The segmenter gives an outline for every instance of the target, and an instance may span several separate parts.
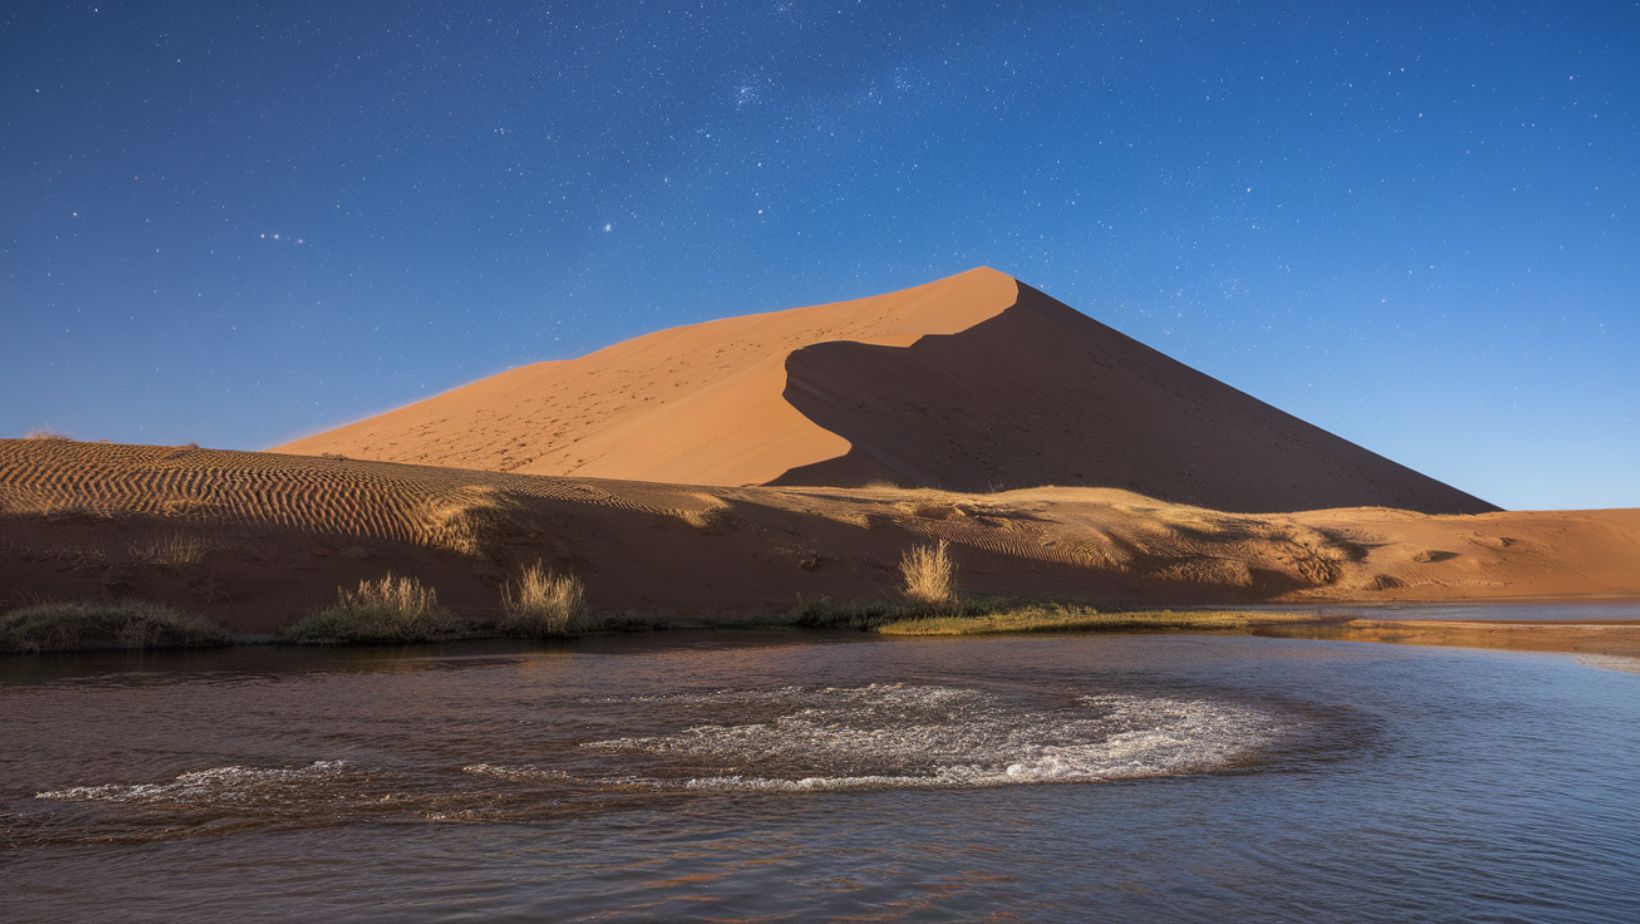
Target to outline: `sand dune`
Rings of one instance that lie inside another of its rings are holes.
[[[0,448],[0,608],[41,599],[145,598],[196,609],[241,630],[272,630],[333,599],[336,587],[391,570],[419,575],[454,606],[477,614],[494,611],[499,583],[515,566],[538,559],[583,576],[594,608],[675,618],[789,608],[798,596],[864,599],[892,593],[898,556],[913,545],[941,538],[951,541],[964,592],[1050,597],[1109,605],[1215,603],[1287,600],[1438,600],[1640,594],[1640,510],[1499,513],[1435,516],[1382,508],[1331,509],[1292,514],[1237,514],[1159,501],[1113,488],[1035,488],[987,494],[874,488],[714,487],[537,476],[277,454],[9,439]]]
[[[1272,511],[1363,505],[1390,506],[1435,513],[1477,513],[1495,507],[1325,432],[1164,356],[996,270],[980,268],[913,289],[855,301],[741,317],[656,332],[574,360],[521,367],[384,414],[289,443],[276,451],[514,472],[729,486],[769,484],[859,486],[875,483],[975,492],[1052,485],[1119,488],[1175,502],[1239,511]]]
[[[738,317],[662,331],[629,340],[573,361],[545,362],[514,369],[388,413],[277,447],[275,451],[307,454],[340,453],[351,457],[529,473],[728,485],[766,483],[796,465],[841,455],[850,449],[848,441],[813,424],[782,398],[787,355],[807,345],[835,340],[905,347],[929,333],[955,333],[1007,309],[1015,295],[1013,279],[983,268],[901,292],[837,304]]]

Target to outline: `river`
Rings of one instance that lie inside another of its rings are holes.
[[[1451,919],[1605,921],[1640,917],[1640,676],[1610,659],[1216,635],[1089,635],[892,639],[857,633],[672,633],[536,646],[482,643],[427,648],[324,650],[253,647],[212,652],[13,658],[0,662],[0,867],[8,921],[541,918],[775,920],[858,917],[929,920],[1362,920]]]

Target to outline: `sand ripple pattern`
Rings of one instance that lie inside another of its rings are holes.
[[[148,516],[242,528],[275,527],[476,552],[488,538],[527,526],[544,510],[531,508],[533,501],[553,502],[696,521],[723,505],[712,496],[641,483],[607,483],[353,460],[189,448],[0,440],[0,514],[47,516],[58,518]]]

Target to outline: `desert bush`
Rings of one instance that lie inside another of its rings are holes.
[[[69,441],[72,439],[64,434],[54,431],[47,427],[37,427],[26,432],[23,438],[27,440],[46,441]]]
[[[942,539],[934,546],[919,546],[906,552],[901,559],[902,593],[912,603],[927,607],[947,606],[955,602],[956,596],[954,585],[955,565],[950,556],[948,543]]]
[[[581,580],[572,574],[555,574],[537,562],[523,568],[516,579],[508,581],[502,588],[501,599],[504,616],[500,628],[506,634],[521,637],[567,636],[572,630],[585,605],[585,590]]]
[[[45,603],[14,610],[0,617],[0,652],[37,652],[212,647],[229,644],[229,635],[218,626],[204,618],[155,603],[137,601]]]
[[[389,572],[378,580],[362,580],[354,591],[339,587],[337,603],[316,612],[287,628],[281,635],[284,640],[301,644],[367,643],[402,643],[449,640],[473,635],[470,625],[438,603],[436,591],[410,576],[398,577]]]

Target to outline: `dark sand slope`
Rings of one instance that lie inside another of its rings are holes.
[[[499,583],[522,564],[536,560],[583,577],[594,609],[674,618],[788,609],[797,598],[868,599],[894,593],[897,559],[907,548],[940,539],[951,541],[963,592],[1083,601],[1103,605],[1229,604],[1275,600],[1467,600],[1640,594],[1640,510],[1524,512],[1437,516],[1380,508],[1327,509],[1294,514],[1233,514],[1158,501],[1116,489],[1037,488],[990,494],[870,488],[706,487],[524,475],[275,454],[35,440],[0,440],[0,609],[42,600],[146,599],[179,605],[248,632],[277,628],[334,599],[336,588],[392,570],[421,577],[449,604],[473,614],[495,613]]]
[[[1273,511],[1373,505],[1439,513],[1476,513],[1497,508],[1330,434],[1196,371],[1022,284],[1017,304],[1001,314],[955,335],[928,336],[904,350],[835,341],[806,348],[789,357],[787,399],[814,422],[852,442],[848,455],[786,472],[775,484],[859,485],[882,479],[900,485],[976,492],[1040,485],[1083,485],[1121,488],[1161,499],[1231,511]]]
[[[1047,485],[1121,488],[1169,501],[1237,511],[1270,511],[1370,505],[1439,513],[1479,513],[1496,507],[1356,446],[1207,377],[997,271],[981,268],[919,287],[868,299],[729,319],[650,334],[574,360],[515,369],[395,411],[284,445],[280,451],[531,473],[722,485],[789,484],[858,486],[874,482],[972,492]]]

